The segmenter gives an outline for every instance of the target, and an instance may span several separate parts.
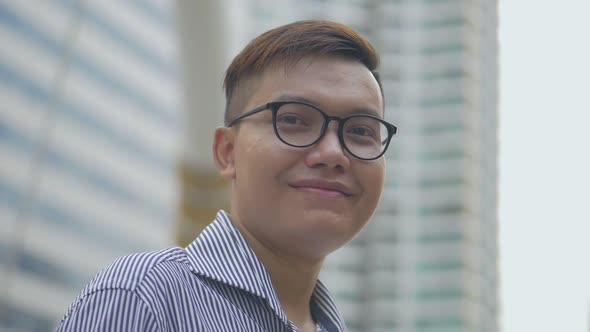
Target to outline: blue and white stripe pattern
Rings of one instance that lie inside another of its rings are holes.
[[[170,248],[159,251],[129,255],[118,259],[100,273],[87,285],[68,310],[57,331],[216,331],[298,331],[281,308],[267,271],[224,211],[220,211],[214,221],[186,248]],[[312,313],[319,326],[318,331],[347,331],[344,322],[324,285],[318,280],[312,296],[311,307]]]

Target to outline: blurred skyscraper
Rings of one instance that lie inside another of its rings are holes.
[[[185,57],[189,83],[192,65],[200,68],[200,88],[189,91],[186,135],[180,177],[184,188],[182,205],[185,218],[204,216],[221,205],[228,188],[213,177],[214,169],[195,172],[189,166],[210,163],[208,132],[200,129],[219,125],[223,108],[220,88],[224,67],[208,68],[229,59],[254,36],[271,27],[303,18],[329,18],[348,24],[370,39],[382,54],[382,74],[386,103],[386,118],[400,127],[387,155],[387,181],[380,208],[368,227],[351,243],[328,258],[322,277],[336,297],[352,331],[498,331],[497,210],[497,1],[433,0],[198,0],[202,12],[180,13],[199,28],[186,24],[181,32],[200,51],[215,49],[211,57]],[[174,14],[167,1],[136,0],[120,2],[58,0],[34,2],[0,1],[0,264],[0,329],[49,330],[85,282],[113,258],[130,252],[163,247],[170,244],[172,207],[176,204],[175,177],[177,145],[185,118],[179,112],[179,75]],[[180,227],[181,241],[189,241],[195,235]]]
[[[387,181],[380,207],[369,226],[350,244],[328,258],[322,278],[336,296],[351,331],[498,331],[498,258],[497,181],[498,77],[497,0],[468,1],[464,0],[423,1],[361,0],[249,0],[241,3],[245,16],[235,22],[241,23],[241,45],[266,29],[298,19],[313,18],[329,18],[348,24],[372,41],[382,55],[381,70],[385,92],[386,118],[400,127],[387,155]]]
[[[0,1],[0,330],[48,331],[53,329],[74,297],[98,270],[120,255],[168,246],[173,241],[171,226],[176,198],[175,165],[182,119],[179,107],[179,75],[174,11],[169,2],[136,0],[122,2],[56,0],[52,1]]]

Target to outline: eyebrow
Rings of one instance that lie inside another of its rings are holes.
[[[291,101],[302,102],[310,104],[321,109],[317,104],[317,103],[312,100],[305,97],[287,94],[283,94],[274,100],[277,101]],[[347,115],[360,114],[364,114],[374,116],[378,118],[382,118],[382,115],[376,110],[372,108],[368,107],[358,107],[353,109],[349,112],[347,112]]]

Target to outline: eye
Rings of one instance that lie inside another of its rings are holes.
[[[297,114],[292,113],[289,113],[285,114],[281,114],[281,115],[277,117],[277,123],[284,125],[290,125],[294,126],[301,125],[305,125],[305,121],[303,117]]]
[[[355,126],[357,127],[352,127],[347,130],[347,134],[362,136],[374,137],[376,132],[372,129],[368,127],[364,126]]]

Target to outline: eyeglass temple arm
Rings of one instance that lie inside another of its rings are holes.
[[[272,103],[267,103],[258,107],[239,116],[233,120],[228,124],[228,127],[230,127],[240,120],[247,117],[255,114],[265,110],[273,108],[272,107]]]

